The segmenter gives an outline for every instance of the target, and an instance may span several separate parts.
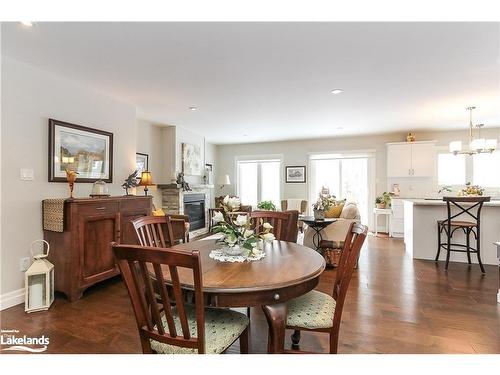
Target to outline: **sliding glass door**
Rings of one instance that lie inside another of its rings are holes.
[[[373,166],[374,168],[374,156],[366,153],[356,155],[352,154],[332,154],[311,155],[310,160],[310,170],[309,199],[312,204],[317,198],[319,193],[323,187],[328,188],[331,194],[335,195],[339,199],[345,199],[348,201],[356,203],[360,212],[362,222],[368,225],[371,221],[371,204],[374,181]]]

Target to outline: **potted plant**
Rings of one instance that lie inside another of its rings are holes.
[[[276,207],[274,203],[271,201],[261,201],[257,206],[257,208],[261,210],[272,211],[276,211]]]
[[[375,200],[375,202],[376,208],[381,209],[383,209],[389,207],[391,203],[391,199],[392,193],[388,192],[382,192],[384,193],[380,196],[377,196]]]
[[[318,198],[316,202],[312,205],[313,207],[313,212],[315,220],[324,220],[325,216],[325,211],[329,210],[331,206],[335,203],[335,196],[328,194],[324,194],[320,193]]]

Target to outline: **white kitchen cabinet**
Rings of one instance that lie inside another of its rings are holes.
[[[387,143],[387,177],[431,177],[434,175],[435,163],[435,141],[427,141],[423,142],[415,142]]]
[[[392,213],[390,217],[389,228],[390,237],[401,238],[404,236],[404,203],[402,199],[393,198],[391,203]]]

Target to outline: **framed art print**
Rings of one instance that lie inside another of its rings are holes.
[[[306,181],[306,166],[286,166],[285,170],[286,172],[286,183],[305,183]]]
[[[110,183],[112,182],[113,152],[113,134],[109,132],[69,123],[49,118],[48,182],[67,182],[66,175],[66,169],[75,170],[78,174],[77,178],[78,182],[94,182],[100,180]]]
[[[136,153],[136,169],[138,172],[138,176],[140,176],[143,171],[148,171],[149,169],[149,156],[148,154],[140,153]]]

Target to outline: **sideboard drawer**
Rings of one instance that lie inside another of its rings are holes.
[[[94,215],[100,215],[104,214],[115,213],[119,211],[119,202],[95,202],[97,203],[92,203],[79,206],[78,210],[80,214],[85,216],[89,215],[93,216]]]
[[[121,202],[121,210],[124,211],[147,211],[151,210],[151,199],[138,198],[134,199],[135,198],[129,199],[125,197],[123,198]]]

